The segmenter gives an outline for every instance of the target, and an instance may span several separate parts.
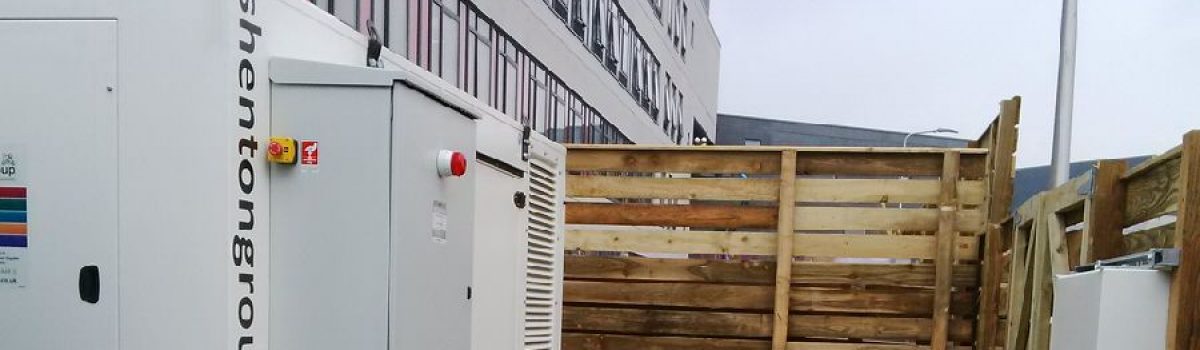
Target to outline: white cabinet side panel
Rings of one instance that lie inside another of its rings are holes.
[[[475,205],[475,123],[456,111],[407,86],[397,84],[394,89],[393,139],[392,222],[392,275],[390,301],[390,349],[437,349],[458,350],[470,348],[471,302],[468,298],[471,281]],[[443,150],[462,152],[469,164],[463,177],[439,177],[436,169],[438,154]]]
[[[282,349],[385,349],[387,344],[390,204],[389,192],[391,87],[356,87],[277,85],[272,90],[272,134],[297,138],[299,164],[271,166],[271,284],[273,288],[270,303],[272,321],[269,326],[272,347]]]
[[[17,283],[0,283],[0,349],[117,349],[117,246],[118,242],[117,151],[117,84],[116,21],[30,21],[0,20],[0,46],[5,52],[0,58],[0,162],[9,157],[16,177],[0,178],[0,188],[23,188],[26,193],[23,209],[12,201],[0,213],[0,234],[8,244],[0,250],[10,252],[22,251]],[[83,300],[79,288],[81,267],[96,266],[100,291],[94,304]],[[10,244],[24,234],[27,247]]]
[[[515,207],[513,198],[515,193],[524,191],[525,180],[495,169],[481,162],[476,162],[477,173],[476,226],[473,267],[472,344],[471,348],[475,350],[517,350],[522,341],[520,337],[523,311],[524,269],[524,245],[525,210]]]

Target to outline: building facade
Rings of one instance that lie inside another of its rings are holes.
[[[374,31],[384,46],[496,109],[561,143],[686,143],[695,135],[704,135],[715,129],[719,56],[719,44],[707,15],[707,1],[693,0],[316,0],[312,3],[364,34]]]

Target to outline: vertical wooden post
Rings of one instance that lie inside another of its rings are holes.
[[[1031,275],[1028,279],[1029,286],[1032,290],[1029,303],[1030,315],[1028,330],[1028,337],[1025,349],[1034,350],[1048,349],[1049,345],[1050,315],[1052,311],[1053,289],[1053,257],[1054,246],[1050,239],[1048,215],[1053,215],[1053,209],[1051,205],[1054,199],[1049,196],[1042,196],[1038,205],[1030,234],[1034,244],[1032,253],[1033,257]]]
[[[1102,160],[1097,163],[1096,171],[1093,178],[1092,198],[1088,204],[1087,219],[1085,230],[1085,241],[1088,245],[1087,254],[1081,258],[1083,264],[1089,264],[1098,260],[1116,257],[1122,255],[1124,248],[1122,229],[1123,225],[1126,187],[1121,178],[1128,168],[1125,160]]]
[[[1030,313],[1028,301],[1032,296],[1028,280],[1033,275],[1033,257],[1037,247],[1032,235],[1033,229],[1032,225],[1027,229],[1022,226],[1023,219],[1014,223],[1013,240],[1012,266],[1010,270],[1009,298],[1007,328],[1005,348],[1011,350],[1020,350],[1025,348],[1025,339],[1028,332],[1025,326],[1030,318]],[[1034,200],[1040,201],[1040,197],[1034,197]]]
[[[999,302],[1000,282],[1004,267],[1001,263],[1003,253],[1002,230],[1001,223],[1008,217],[1013,195],[1013,181],[1016,145],[1018,137],[1016,128],[1019,123],[1021,98],[1017,97],[1001,102],[1001,111],[995,132],[995,140],[989,152],[990,159],[988,182],[989,198],[984,208],[987,215],[982,259],[980,301],[977,331],[977,349],[990,349],[994,347],[999,317]],[[1010,295],[1013,293],[1010,285]]]
[[[1193,130],[1185,135],[1182,147],[1178,195],[1179,201],[1174,242],[1174,246],[1180,250],[1180,265],[1174,273],[1168,315],[1168,350],[1191,350],[1200,349],[1200,231],[1200,174],[1200,130]]]
[[[788,330],[793,252],[795,203],[795,187],[797,156],[796,150],[786,150],[782,152],[779,190],[777,234],[776,279],[774,306],[774,317],[772,337],[772,350],[786,350],[788,341]]]
[[[956,242],[958,233],[955,229],[958,208],[957,187],[959,172],[960,154],[956,151],[948,151],[944,155],[939,202],[939,224],[936,238],[935,281],[935,294],[933,316],[933,330],[931,344],[933,350],[948,350],[948,332],[952,274],[955,261]]]

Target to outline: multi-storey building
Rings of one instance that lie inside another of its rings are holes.
[[[374,30],[385,47],[528,126],[560,142],[587,143],[687,143],[694,136],[707,135],[715,129],[719,59],[719,43],[707,15],[707,0],[317,0],[313,3],[364,34]]]

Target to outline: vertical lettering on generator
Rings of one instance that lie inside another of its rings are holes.
[[[258,143],[255,138],[256,102],[262,102],[263,89],[256,90],[255,63],[259,63],[261,54],[255,54],[262,42],[263,28],[256,24],[256,0],[237,0],[239,8],[234,39],[236,43],[236,101],[233,109],[236,120],[236,139],[235,194],[236,208],[233,217],[236,222],[230,241],[231,275],[234,279],[230,300],[233,308],[232,317],[236,319],[235,325],[231,325],[235,350],[255,349],[255,337],[261,327],[255,327],[255,310],[257,298],[255,292],[255,241],[257,234],[255,223],[255,202],[258,197],[256,189],[256,178],[260,175],[259,170],[255,168]],[[259,303],[261,309],[265,304]]]

